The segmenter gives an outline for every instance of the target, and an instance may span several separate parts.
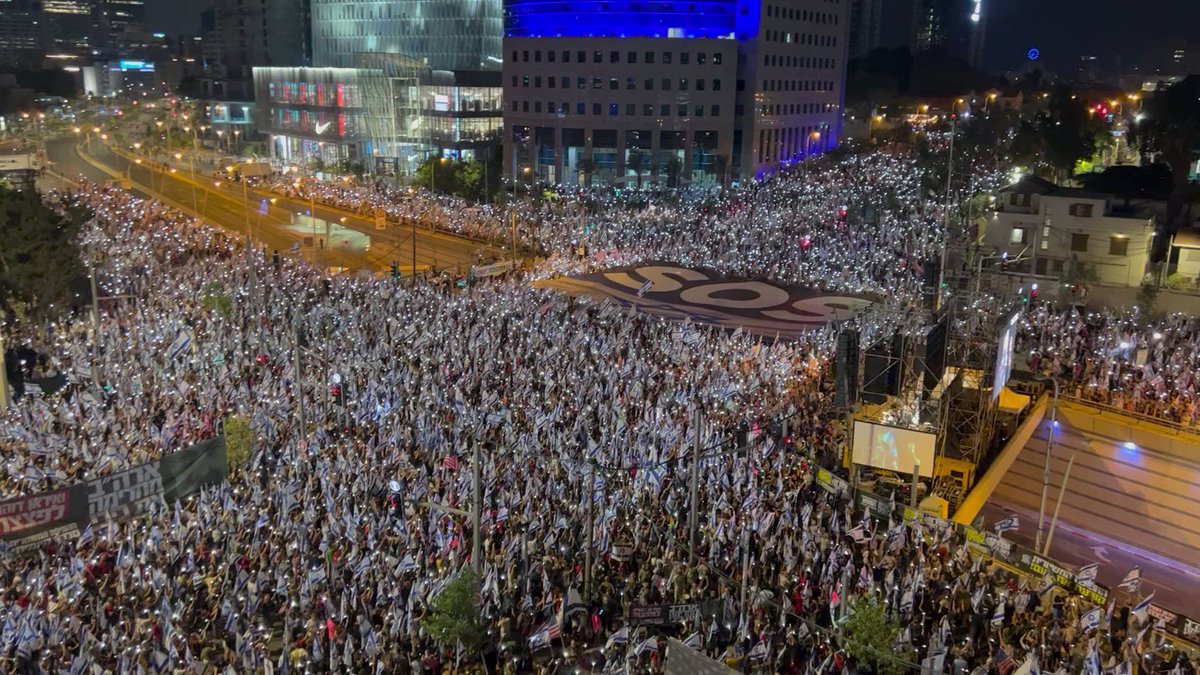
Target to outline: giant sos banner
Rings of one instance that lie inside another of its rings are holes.
[[[692,320],[734,328],[738,327],[767,336],[793,337],[821,326],[847,320],[877,302],[873,296],[822,292],[811,288],[771,283],[766,281],[731,278],[707,269],[684,267],[668,263],[648,262],[589,275],[552,280],[537,284],[560,289],[574,295],[609,297],[656,314],[680,319],[691,316]]]

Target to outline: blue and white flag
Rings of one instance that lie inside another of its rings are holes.
[[[998,626],[1003,624],[1005,619],[1006,607],[1006,603],[1002,601],[997,603],[992,615],[991,620],[991,624]]]
[[[1080,583],[1088,583],[1094,581],[1098,573],[1099,563],[1091,563],[1081,568],[1076,575],[1076,581]]]
[[[1140,588],[1141,574],[1140,567],[1134,566],[1124,578],[1118,587],[1123,590],[1126,590],[1130,592],[1137,592]]]
[[[155,673],[162,673],[166,672],[169,666],[169,655],[159,650],[154,650],[151,656],[151,666]]]
[[[1008,531],[1019,530],[1019,519],[1017,515],[1013,514],[995,524],[994,530],[998,535]]]
[[[1142,600],[1133,608],[1132,612],[1140,621],[1145,622],[1148,616],[1148,610],[1153,601],[1156,592],[1151,592],[1151,594]]]
[[[77,547],[82,547],[91,543],[94,539],[94,532],[92,526],[89,524],[85,529],[78,540]]]
[[[636,657],[646,652],[651,652],[658,653],[658,644],[656,635],[646,639],[635,648],[634,655]]]
[[[1083,614],[1080,619],[1080,631],[1086,632],[1097,629],[1100,626],[1102,613],[1101,609],[1095,608]]]
[[[191,340],[191,336],[189,332],[185,330],[181,330],[168,348],[167,353],[168,360],[173,360],[181,354],[190,346]]]
[[[653,282],[648,279],[640,286],[637,292],[637,295],[639,298],[644,296],[645,294],[653,289]]]
[[[628,626],[623,626],[622,628],[611,635],[605,644],[604,651],[607,652],[611,651],[614,646],[626,644],[629,638],[629,630]]]

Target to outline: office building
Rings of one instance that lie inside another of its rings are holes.
[[[364,52],[398,54],[417,59],[432,70],[455,71],[496,71],[500,70],[503,11],[502,0],[408,0],[401,2],[390,0],[312,0],[313,65],[324,67],[357,67],[357,54]]]
[[[848,56],[852,59],[864,57],[872,51],[879,47],[883,15],[883,0],[850,0],[850,9],[848,35]]]
[[[712,0],[694,3],[653,3],[580,0],[552,3],[533,0],[509,0],[506,6],[503,73],[506,170],[516,182],[532,180],[569,184],[722,184],[760,176],[834,147],[840,137],[847,48],[848,0]]]
[[[139,34],[145,31],[145,11],[144,0],[95,0],[93,7],[94,14],[91,47],[93,51],[109,56],[119,56],[126,54],[126,33]]]
[[[9,67],[31,64],[39,60],[43,50],[44,29],[41,10],[30,0],[0,0],[0,65]]]
[[[48,27],[48,39],[47,48],[51,53],[64,54],[89,55],[91,50],[97,9],[95,0],[42,0],[42,6],[44,17]]]
[[[257,128],[268,137],[269,155],[284,162],[304,164],[318,158],[327,166],[342,162],[361,164],[368,171],[386,173],[412,173],[431,153],[468,160],[477,159],[498,134],[501,126],[501,89],[486,82],[471,81],[469,74],[432,70],[422,62],[399,54],[358,54],[356,68],[254,68]]]
[[[205,37],[205,49],[207,69],[205,81],[206,96],[218,100],[248,101],[253,98],[253,67],[301,67],[311,63],[310,6],[308,0],[214,0],[211,17],[202,18],[211,27]]]
[[[982,64],[987,21],[987,0],[913,0],[912,29],[912,44],[914,53],[933,51],[958,59],[975,68],[980,68]]]

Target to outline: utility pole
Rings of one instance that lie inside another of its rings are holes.
[[[1043,556],[1047,556],[1051,546],[1064,496],[1065,495],[1071,469],[1076,458],[1077,452],[1073,452],[1069,459],[1068,464],[1065,470],[1063,480],[1053,516],[1042,553]]]
[[[698,487],[701,444],[701,434],[703,419],[703,410],[697,405],[696,413],[694,447],[689,496],[690,511],[689,516],[689,536],[688,543],[690,564],[694,567],[696,563],[696,554],[698,519]]]
[[[473,493],[472,522],[473,533],[472,542],[472,566],[476,574],[482,574],[481,547],[481,520],[482,498],[480,443],[476,438],[473,442]]]
[[[587,491],[588,497],[587,520],[587,541],[585,551],[585,559],[583,585],[583,598],[585,603],[590,603],[591,578],[592,574],[592,551],[594,544],[594,513],[595,491],[595,465],[589,462],[590,470],[588,476],[589,483]]]
[[[304,404],[304,394],[302,360],[300,338],[300,312],[297,308],[294,319],[293,331],[295,368],[295,385],[297,393],[297,406],[298,414],[299,436],[303,439],[306,429],[306,424]]]
[[[1051,418],[1046,447],[1042,489],[1039,512],[1039,517],[1036,538],[1035,551],[1041,550],[1045,513],[1051,469],[1052,452],[1054,437],[1057,425],[1057,412],[1059,396],[1059,385],[1056,379],[1052,379],[1054,394]]]

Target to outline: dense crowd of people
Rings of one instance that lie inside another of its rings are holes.
[[[1134,310],[1080,311],[1077,307],[1059,311],[1044,305],[1026,314],[1019,337],[1019,351],[1026,353],[1031,370],[1048,373],[1065,383],[1064,393],[1082,399],[1196,428],[1200,410],[1197,388],[1200,371],[1200,319],[1179,313],[1157,318],[1142,317]]]
[[[1132,592],[1116,601],[1097,628],[1083,600],[995,567],[951,529],[855,514],[846,498],[814,484],[815,462],[836,453],[843,434],[830,400],[825,333],[791,343],[654,317],[621,307],[532,288],[519,278],[454,289],[325,275],[299,261],[272,261],[159,204],[91,184],[60,199],[80,201],[93,211],[82,241],[106,295],[123,296],[94,317],[84,314],[20,337],[71,385],[51,397],[23,397],[0,421],[0,497],[30,495],[126,469],[218,434],[231,417],[249,420],[257,438],[255,453],[222,486],[129,520],[96,523],[80,536],[7,557],[0,567],[0,648],[6,671],[22,673],[265,672],[440,673],[483,655],[500,672],[662,672],[666,634],[740,669],[757,672],[843,673],[868,663],[854,637],[836,636],[835,621],[876,599],[903,628],[883,661],[911,667],[944,649],[945,671],[1010,674],[1020,662],[1045,672],[1197,672],[1194,665],[1162,641]],[[798,181],[729,203],[724,214],[685,209],[630,216],[625,228],[597,229],[594,247],[789,281],[824,278],[833,288],[907,293],[921,281],[908,267],[934,252],[938,217],[886,178],[836,174],[817,186]],[[436,641],[426,622],[438,595],[471,565],[479,569],[487,636],[477,646]],[[635,626],[628,619],[632,606],[691,602],[706,608],[679,626]],[[861,195],[867,182],[888,196],[863,218],[879,241],[839,225],[840,206]],[[474,532],[470,515],[478,460],[482,526]],[[785,241],[735,231],[760,221]],[[697,538],[689,543],[692,512],[698,514]],[[802,229],[782,224],[789,208]]]

